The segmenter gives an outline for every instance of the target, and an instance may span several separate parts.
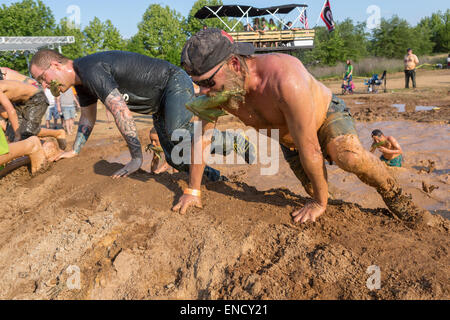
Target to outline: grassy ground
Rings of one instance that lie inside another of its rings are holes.
[[[382,74],[385,69],[389,73],[400,72],[404,70],[404,62],[400,59],[391,59],[376,57],[370,57],[354,63],[354,78],[363,77],[370,77],[374,74]],[[345,72],[345,62],[336,66],[316,67],[309,68],[309,70],[317,79],[323,80],[342,79],[343,75]],[[419,56],[421,68],[434,68],[434,65],[439,64],[446,66],[447,62],[446,63],[447,54],[441,54],[433,56]]]

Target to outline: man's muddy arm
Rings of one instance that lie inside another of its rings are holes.
[[[208,155],[210,152],[212,135],[204,135],[207,131],[211,132],[210,130],[214,129],[215,124],[206,121],[202,121],[202,137],[199,139],[193,139],[191,147],[191,161],[189,179],[189,188],[197,190],[200,190],[203,175],[206,165],[206,159],[203,158],[203,155]]]
[[[181,214],[185,214],[187,210],[190,206],[194,206],[198,208],[202,208],[201,196],[200,191],[203,174],[206,166],[206,159],[202,158],[204,154],[210,154],[211,142],[212,135],[204,135],[205,132],[214,128],[214,123],[206,121],[202,121],[202,135],[200,139],[195,139],[195,134],[191,147],[191,161],[189,177],[189,190],[185,190],[185,194],[181,197],[176,205],[171,209],[174,211],[180,211]]]
[[[7,114],[9,120],[14,131],[15,135],[15,141],[20,141],[21,137],[19,130],[19,126],[18,117],[15,109],[8,97],[4,94],[2,90],[0,90],[0,112],[3,108]],[[2,117],[4,117],[3,114]]]
[[[74,145],[73,150],[76,154],[79,154],[89,138],[95,125],[97,112],[97,105],[96,103],[81,109],[81,113],[78,130],[76,138]]]
[[[312,184],[314,195],[314,199],[321,207],[326,207],[328,200],[328,185],[325,177],[324,166],[323,167],[324,160],[318,139],[316,126],[315,109],[312,99],[309,95],[300,96],[299,92],[302,92],[296,86],[300,84],[288,84],[283,88],[286,105],[282,110],[284,114],[289,131],[295,143],[299,150],[299,154],[300,160],[305,172],[310,180]]]
[[[126,141],[131,155],[132,159],[125,167],[118,171],[113,176],[114,178],[125,177],[140,169],[143,161],[143,156],[141,144],[138,137],[138,134],[136,125],[129,109],[118,89],[114,89],[105,100],[105,106],[112,114],[119,130]]]

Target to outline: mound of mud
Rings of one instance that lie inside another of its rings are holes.
[[[286,189],[275,189],[262,192],[242,182],[207,183],[204,189],[204,210],[191,210],[185,217],[169,210],[182,193],[187,176],[183,174],[153,176],[143,170],[123,180],[113,180],[108,176],[122,165],[104,160],[112,154],[119,154],[122,147],[113,144],[99,149],[87,148],[80,158],[67,160],[54,165],[51,171],[33,178],[25,178],[19,173],[0,180],[0,192],[5,195],[0,216],[0,296],[5,299],[317,299],[449,299],[450,293],[449,222],[441,217],[436,217],[440,222],[439,227],[413,230],[390,216],[386,209],[367,209],[340,201],[332,201],[326,213],[317,223],[299,226],[292,223],[289,214],[307,200]],[[367,286],[369,267],[375,265],[381,269],[381,289],[370,291]]]

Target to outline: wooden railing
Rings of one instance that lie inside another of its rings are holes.
[[[272,42],[290,42],[300,40],[314,40],[315,34],[315,30],[310,30],[303,29],[301,30],[292,30],[276,31],[254,32],[234,32],[230,34],[236,42],[247,42],[251,43]]]

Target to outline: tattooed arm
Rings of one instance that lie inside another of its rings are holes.
[[[122,97],[118,89],[114,89],[106,99],[105,104],[106,108],[112,113],[118,128],[128,145],[132,159],[125,167],[113,174],[113,178],[127,177],[134,172],[140,169],[143,159],[141,144],[138,138],[137,128],[130,111]]]
[[[73,148],[73,151],[65,152],[60,155],[56,160],[72,158],[78,155],[83,147],[86,143],[92,131],[95,124],[97,112],[97,103],[96,103],[86,107],[81,108],[81,114],[77,134]]]

